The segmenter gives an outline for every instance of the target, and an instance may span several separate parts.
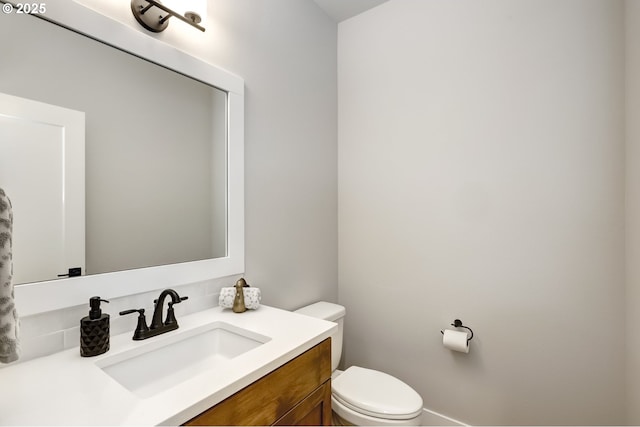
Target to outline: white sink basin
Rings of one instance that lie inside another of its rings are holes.
[[[130,391],[145,398],[169,389],[177,384],[190,379],[207,370],[220,368],[232,359],[269,341],[269,337],[223,322],[219,321],[195,329],[182,332],[180,329],[142,341],[140,347],[101,360],[96,363],[104,372]]]

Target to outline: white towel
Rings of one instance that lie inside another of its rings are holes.
[[[251,287],[244,287],[243,290],[245,306],[248,309],[256,309],[259,307],[261,300],[261,293],[259,288]],[[236,291],[235,287],[223,287],[220,292],[219,301],[219,306],[226,308],[233,308],[233,305]]]
[[[19,321],[14,302],[14,295],[12,281],[12,240],[13,216],[11,203],[4,190],[0,188],[0,363],[11,363],[19,358],[20,351],[18,335],[19,331]]]

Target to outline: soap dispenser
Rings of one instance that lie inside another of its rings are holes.
[[[110,342],[110,316],[106,313],[103,314],[100,306],[101,302],[110,302],[97,296],[90,298],[90,308],[89,315],[81,319],[80,332],[80,350],[81,356],[85,357],[94,356],[105,353],[109,350]]]

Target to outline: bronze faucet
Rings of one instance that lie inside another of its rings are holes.
[[[174,313],[173,305],[189,298],[187,297],[180,297],[176,291],[172,289],[167,289],[162,291],[158,299],[154,300],[155,305],[151,325],[147,327],[144,309],[134,309],[122,311],[118,314],[123,315],[139,312],[139,314],[137,326],[133,336],[133,340],[142,340],[177,329],[179,326]],[[162,320],[164,301],[168,295],[172,298],[168,305],[166,320]]]

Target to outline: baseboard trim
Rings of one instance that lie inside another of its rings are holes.
[[[421,419],[421,426],[464,426],[469,427],[469,425],[462,422],[449,417],[423,407],[423,413]]]

